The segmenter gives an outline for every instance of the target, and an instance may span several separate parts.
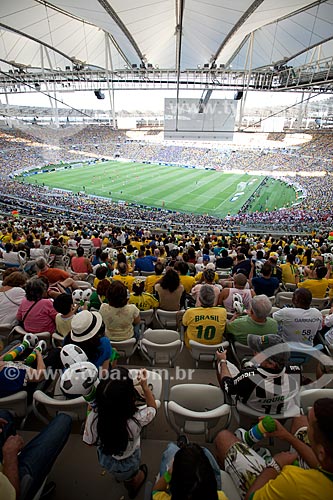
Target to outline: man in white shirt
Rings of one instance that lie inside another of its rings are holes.
[[[322,314],[318,309],[310,307],[312,299],[312,293],[307,289],[301,289],[295,289],[292,300],[294,308],[285,307],[273,314],[273,318],[278,322],[278,331],[284,341],[289,343],[292,342],[303,343],[309,346],[313,346],[313,341],[317,332],[322,329]]]
[[[45,253],[43,248],[41,248],[40,240],[35,240],[34,243],[34,248],[30,249],[30,259],[33,261],[40,257],[45,257]]]
[[[93,249],[93,244],[91,240],[86,233],[82,233],[82,237],[79,243],[79,247],[80,245],[84,250],[84,256],[87,257],[92,253]]]

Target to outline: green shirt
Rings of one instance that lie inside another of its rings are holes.
[[[250,334],[260,335],[273,334],[278,334],[278,324],[273,318],[267,317],[265,323],[259,323],[254,321],[250,316],[246,315],[236,319],[234,321],[227,323],[226,329],[226,333],[232,335],[234,340],[243,344],[247,346],[247,335]]]

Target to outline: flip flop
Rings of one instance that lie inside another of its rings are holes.
[[[138,494],[141,488],[145,482],[147,478],[148,473],[148,469],[146,464],[142,464],[139,468],[139,470],[143,472],[144,476],[143,480],[142,481],[137,488],[128,488],[128,492],[129,496],[130,499],[134,499]]]

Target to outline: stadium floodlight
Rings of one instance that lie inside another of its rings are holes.
[[[239,91],[237,91],[234,96],[234,100],[241,100],[243,96],[243,91],[241,90]]]
[[[97,89],[99,90],[95,90],[94,93],[96,97],[96,98],[100,100],[105,99],[105,93],[104,95],[101,91],[101,89]]]
[[[208,90],[204,90],[200,99],[199,103],[198,112],[199,114],[203,113],[205,109],[212,94],[213,90],[209,89]]]

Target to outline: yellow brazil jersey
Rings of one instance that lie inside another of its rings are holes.
[[[285,263],[287,264],[281,264],[282,275],[282,279],[283,283],[291,283],[295,284],[295,278],[300,275],[299,274],[298,267],[297,265],[292,265],[289,263]]]
[[[142,243],[143,242],[139,241],[131,240],[130,243],[132,246],[133,247],[138,250],[140,250]]]
[[[21,236],[20,238],[15,240],[15,242],[12,238],[10,242],[15,245],[22,244],[23,244],[27,241],[26,240],[25,238]]]
[[[333,497],[333,481],[317,469],[304,469],[290,465],[284,467],[276,479],[268,481],[263,487],[258,490],[251,496],[251,500],[289,500],[293,499],[304,500],[331,500]]]
[[[182,319],[183,325],[187,327],[185,338],[185,342],[188,348],[189,346],[189,339],[207,345],[213,345],[222,342],[222,339],[225,329],[227,317],[227,310],[221,307],[197,307],[186,310]]]
[[[187,293],[190,293],[191,290],[196,283],[195,278],[192,276],[183,275],[179,275],[180,281],[184,288]]]
[[[195,275],[195,281],[198,282],[201,280],[203,273],[204,272],[199,272],[199,273]],[[219,275],[215,272],[214,280],[217,284],[219,280]]]
[[[124,276],[120,275],[114,275],[113,278],[114,281],[120,281],[128,288],[129,292],[132,292],[132,286],[135,279],[133,276],[127,276],[129,275]]]
[[[140,295],[135,295],[132,293],[130,294],[129,303],[130,304],[134,304],[141,311],[145,311],[150,309],[157,308],[159,304],[158,300],[152,295],[148,293],[144,292]]]
[[[148,293],[152,294],[154,291],[154,286],[162,277],[161,275],[157,275],[153,274],[153,275],[148,275],[145,281],[145,291]]]
[[[12,237],[11,233],[5,233],[3,237],[2,236],[2,241],[4,244],[7,243],[11,242],[12,238]]]
[[[98,277],[95,277],[93,282],[93,286],[96,290],[97,289],[98,283],[103,280],[96,278]],[[106,277],[105,279],[109,280],[111,283],[112,279],[110,276],[110,278]]]
[[[314,298],[324,298],[326,295],[327,289],[329,286],[330,290],[333,286],[333,279],[328,279],[324,278],[322,279],[308,279],[303,282],[298,284],[299,289],[300,288],[305,288],[311,291],[313,299]]]

